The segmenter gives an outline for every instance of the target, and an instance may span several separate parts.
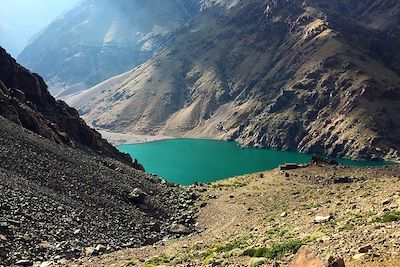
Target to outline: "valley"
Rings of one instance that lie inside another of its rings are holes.
[[[319,1],[276,1],[240,1],[229,9],[210,5],[195,16],[190,23],[178,31],[160,49],[156,55],[134,69],[120,82],[108,81],[110,86],[97,90],[93,88],[81,95],[85,101],[79,102],[80,95],[75,95],[69,103],[75,106],[86,121],[98,129],[123,133],[231,140],[247,146],[289,150],[362,160],[380,159],[398,160],[400,128],[397,115],[400,105],[399,53],[396,48],[400,43],[399,29],[396,20],[400,11],[399,5],[386,0],[366,2],[340,1],[340,4],[324,4]],[[378,19],[386,15],[388,19],[384,22]]]
[[[400,23],[400,2],[395,0],[121,0],[64,0],[69,9],[61,14],[47,14],[56,19],[34,35],[15,60],[0,44],[0,267],[112,266],[127,267],[205,266],[340,267],[400,267]],[[6,0],[10,14],[16,14],[28,5],[16,0]],[[0,34],[8,23],[30,19],[5,16],[0,19]],[[34,32],[33,23],[17,28],[15,32]],[[55,10],[62,10],[61,1],[41,0],[44,6],[51,1]],[[34,6],[28,12],[36,12],[41,8]],[[20,43],[11,50],[20,51]],[[45,16],[39,12],[31,17]]]

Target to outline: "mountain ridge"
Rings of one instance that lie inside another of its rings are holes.
[[[29,69],[42,75],[49,86],[51,93],[58,98],[64,98],[70,95],[88,88],[108,78],[126,71],[145,61],[155,53],[160,45],[168,38],[169,33],[184,24],[198,8],[195,0],[175,1],[160,1],[152,2],[137,0],[133,1],[121,0],[111,2],[104,0],[97,1],[86,0],[52,23],[33,40],[21,53],[18,57],[18,61]]]
[[[132,162],[132,158],[128,155],[120,152],[105,140],[101,136],[98,132],[88,127],[75,109],[71,108],[63,101],[56,101],[47,90],[47,87],[42,78],[36,74],[31,73],[16,62],[4,49],[0,47],[0,115],[19,125],[40,135],[56,143],[100,154],[117,159],[140,170],[144,168],[136,162]]]
[[[376,0],[365,3],[354,3],[350,1],[339,1],[334,4],[315,1],[254,1],[241,2],[224,13],[213,13],[212,9],[196,17],[189,26],[184,28],[154,57],[133,70],[129,78],[119,84],[105,90],[85,104],[77,107],[85,119],[95,127],[128,133],[217,138],[237,141],[246,146],[267,147],[358,159],[399,159],[399,122],[395,116],[399,110],[399,55],[396,48],[399,43],[399,28],[396,23],[400,10],[399,4],[385,0]],[[383,20],[375,14],[381,14],[392,20]]]

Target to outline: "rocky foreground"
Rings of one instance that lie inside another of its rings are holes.
[[[24,266],[39,265],[46,266],[50,263],[58,265],[67,260],[88,255],[96,255],[124,248],[135,247],[153,243],[162,239],[192,233],[195,220],[193,204],[198,196],[189,189],[184,189],[153,176],[142,172],[143,166],[128,155],[122,153],[101,137],[99,133],[87,126],[76,110],[61,101],[56,101],[50,94],[42,78],[19,65],[5,50],[0,47],[0,266]]]
[[[312,165],[308,167],[286,171],[277,170],[251,175],[247,175],[207,185],[199,185],[191,187],[201,196],[196,204],[199,208],[198,226],[199,232],[188,237],[163,241],[138,249],[131,249],[97,257],[89,257],[66,263],[67,266],[267,266],[287,266],[298,267],[311,265],[301,265],[305,256],[311,256],[316,266],[322,266],[330,260],[332,266],[368,267],[377,266],[400,266],[400,165],[374,168],[351,168],[339,166],[324,166]],[[295,257],[296,251],[300,254]]]
[[[158,178],[144,173],[115,160],[85,153],[81,151],[57,144],[22,128],[0,117],[0,266],[9,266],[13,264],[20,266],[30,266],[35,263],[50,262],[57,264],[63,260],[77,258],[87,255],[93,256],[123,248],[135,247],[153,243],[167,237],[172,237],[190,233],[195,222],[195,217],[192,205],[198,196],[189,189],[182,189]]]

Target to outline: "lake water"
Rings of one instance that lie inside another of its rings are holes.
[[[118,149],[123,152],[131,154],[133,158],[137,158],[143,165],[148,173],[154,173],[167,180],[183,185],[188,185],[198,182],[207,183],[239,175],[274,169],[280,165],[286,163],[306,163],[310,161],[312,155],[302,154],[297,152],[279,151],[267,149],[243,148],[239,147],[236,142],[230,142],[214,140],[190,139],[172,139],[167,140],[138,144],[118,146]],[[355,161],[340,159],[338,161],[344,164],[354,166],[375,166],[388,164],[384,162],[375,162]]]

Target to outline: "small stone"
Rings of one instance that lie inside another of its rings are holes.
[[[288,213],[287,215],[287,212],[282,212],[280,215],[280,217],[287,217]]]
[[[359,260],[363,258],[368,254],[365,253],[358,253],[360,254],[355,254],[353,257],[354,260]]]
[[[16,262],[15,265],[20,266],[31,266],[33,265],[32,261],[28,260],[20,260]]]
[[[326,216],[316,216],[314,220],[314,223],[321,224],[319,223],[324,223],[330,221],[332,218],[332,216],[330,215]]]
[[[45,261],[47,262],[43,262],[38,266],[41,267],[48,267],[53,265],[55,263],[51,261]]]
[[[390,204],[392,200],[388,198],[389,199],[385,199],[382,203],[382,205],[386,205]]]
[[[143,202],[145,198],[147,195],[144,191],[139,188],[135,188],[130,192],[129,197],[129,199],[134,202],[139,202],[139,203]]]
[[[5,241],[8,239],[3,235],[0,234],[0,242]]]
[[[363,246],[358,249],[358,252],[361,253],[366,253],[372,249],[372,246],[370,245],[365,245],[367,246]]]
[[[188,227],[184,225],[175,223],[173,223],[170,227],[170,232],[176,234],[188,234],[192,233],[192,230]]]
[[[93,252],[95,252],[95,248],[93,247],[86,247],[85,250],[85,254],[87,257],[92,256],[96,253]]]

